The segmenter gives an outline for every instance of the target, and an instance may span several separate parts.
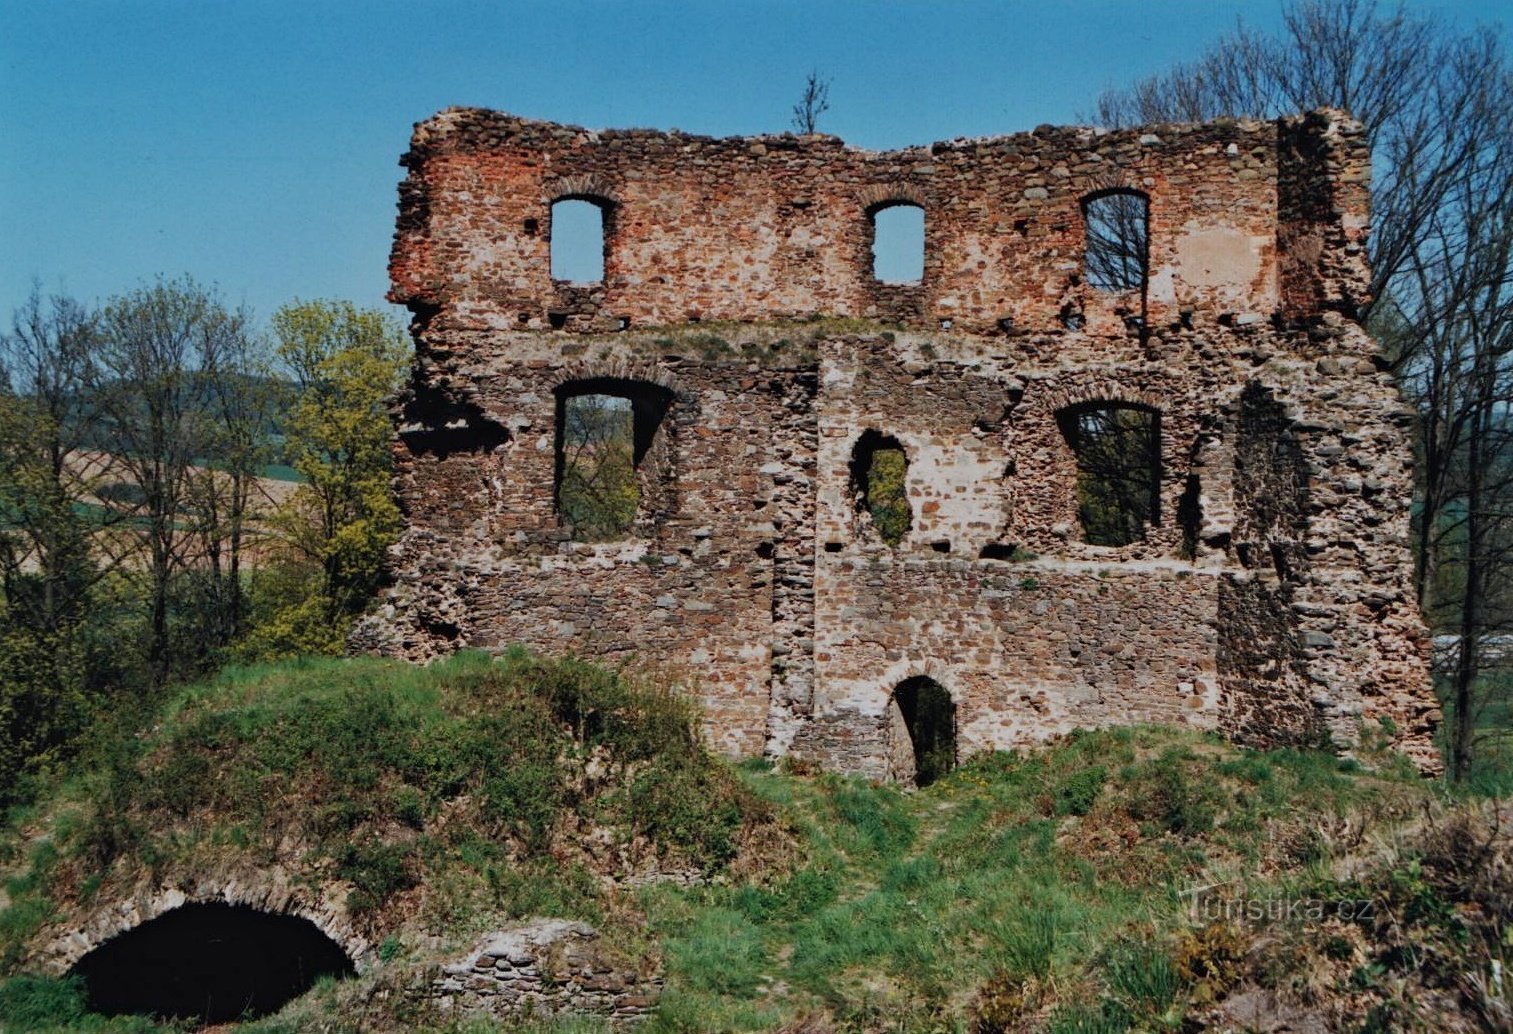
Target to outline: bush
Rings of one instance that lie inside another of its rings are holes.
[[[1223,796],[1221,787],[1204,772],[1190,770],[1193,755],[1185,749],[1170,748],[1153,760],[1128,769],[1125,781],[1129,799],[1128,811],[1136,819],[1156,822],[1170,832],[1189,835],[1206,833],[1213,828]]]
[[[17,976],[0,985],[0,1018],[13,1030],[26,1031],[67,1024],[80,1020],[87,1012],[83,982],[78,978],[55,979],[27,976]]]
[[[337,876],[354,884],[347,901],[349,910],[354,913],[370,912],[380,908],[395,893],[416,886],[417,880],[411,865],[411,850],[404,845],[367,842],[359,844],[350,844],[342,851],[338,861]]]
[[[1217,1000],[1240,980],[1245,953],[1245,942],[1235,930],[1219,921],[1186,933],[1176,948],[1175,971],[1181,982],[1191,989],[1190,996],[1194,1001],[1205,1002]]]
[[[1099,764],[1072,774],[1060,782],[1055,789],[1054,800],[1055,815],[1087,815],[1101,793],[1107,777],[1107,770]]]
[[[753,798],[713,765],[659,759],[635,777],[628,794],[628,815],[634,828],[658,843],[668,845],[702,868],[713,869],[728,861],[737,851],[736,837],[748,814],[758,806]]]
[[[552,851],[555,830],[602,825],[624,840],[643,833],[654,853],[714,870],[735,855],[744,824],[769,821],[771,812],[698,742],[693,707],[665,687],[652,687],[580,661],[544,661],[518,651],[501,658],[465,653],[426,668],[372,659],[303,661],[227,672],[212,684],[185,691],[145,735],[122,729],[77,781],[81,821],[52,839],[63,858],[113,879],[191,870],[228,844],[257,858],[272,858],[289,842],[309,844],[308,865],[351,883],[349,907],[368,914],[435,873],[451,873],[468,886],[467,907],[512,907],[518,897],[583,904],[585,896],[568,886],[574,861]],[[529,892],[499,875],[507,868],[543,874],[552,887]]]
[[[1026,980],[1005,969],[999,969],[979,988],[971,1009],[970,1034],[1009,1034],[1022,1029],[1025,1014],[1034,1009],[1038,998],[1039,984],[1033,980]]]

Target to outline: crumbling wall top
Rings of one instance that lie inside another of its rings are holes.
[[[602,330],[693,321],[852,316],[984,334],[1063,328],[1113,334],[1131,326],[1253,315],[1297,320],[1331,308],[1351,312],[1365,296],[1366,149],[1359,125],[1337,112],[1323,111],[1272,122],[1233,120],[1110,131],[1089,127],[1046,127],[1009,136],[948,141],[883,153],[854,148],[831,136],[791,134],[719,138],[641,129],[595,131],[478,109],[452,107],[417,125],[412,140],[391,267],[394,301],[443,311],[457,324],[514,329]],[[1144,218],[1139,285],[1101,285],[1088,269],[1089,201],[1109,193],[1139,198]],[[553,204],[566,198],[592,201],[604,213],[603,279],[581,284],[551,278]],[[923,275],[911,283],[884,282],[873,276],[874,217],[891,205],[918,206],[924,218]]]

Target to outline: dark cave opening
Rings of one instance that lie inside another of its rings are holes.
[[[356,972],[344,950],[308,919],[221,903],[186,904],[114,937],[84,956],[71,971],[84,981],[89,1010],[106,1015],[140,1014],[215,1023],[267,1015],[310,989],[321,976],[346,977]]]

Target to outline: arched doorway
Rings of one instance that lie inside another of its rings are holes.
[[[948,691],[937,682],[927,676],[917,676],[908,679],[898,685],[893,694],[893,703],[907,733],[913,757],[913,783],[924,788],[955,767],[957,754],[955,705]]]

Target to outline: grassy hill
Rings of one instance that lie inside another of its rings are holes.
[[[358,977],[330,982],[243,1030],[601,1030],[587,1018],[501,1025],[404,1005],[394,991],[515,916],[559,916],[591,922],[626,959],[664,972],[666,985],[646,1032],[1012,1031],[1281,1030],[1317,1016],[1320,1030],[1481,1030],[1509,1022],[1513,988],[1497,988],[1491,963],[1513,958],[1513,859],[1506,815],[1490,802],[1451,799],[1385,754],[1355,762],[1316,752],[1249,752],[1191,733],[1142,728],[1072,735],[1031,753],[981,755],[919,793],[759,761],[731,767],[701,749],[688,705],[668,686],[571,661],[543,661],[518,652],[496,659],[469,653],[425,669],[374,660],[322,661],[234,671],[182,694],[146,728],[97,738],[75,776],[10,821],[4,836],[5,907],[0,913],[0,1023],[10,1030],[141,1031],[165,1029],[146,1020],[88,1016],[76,984],[40,976],[47,945],[145,884],[182,882],[196,873],[284,872],[295,885],[339,903],[344,922],[378,951]]]

